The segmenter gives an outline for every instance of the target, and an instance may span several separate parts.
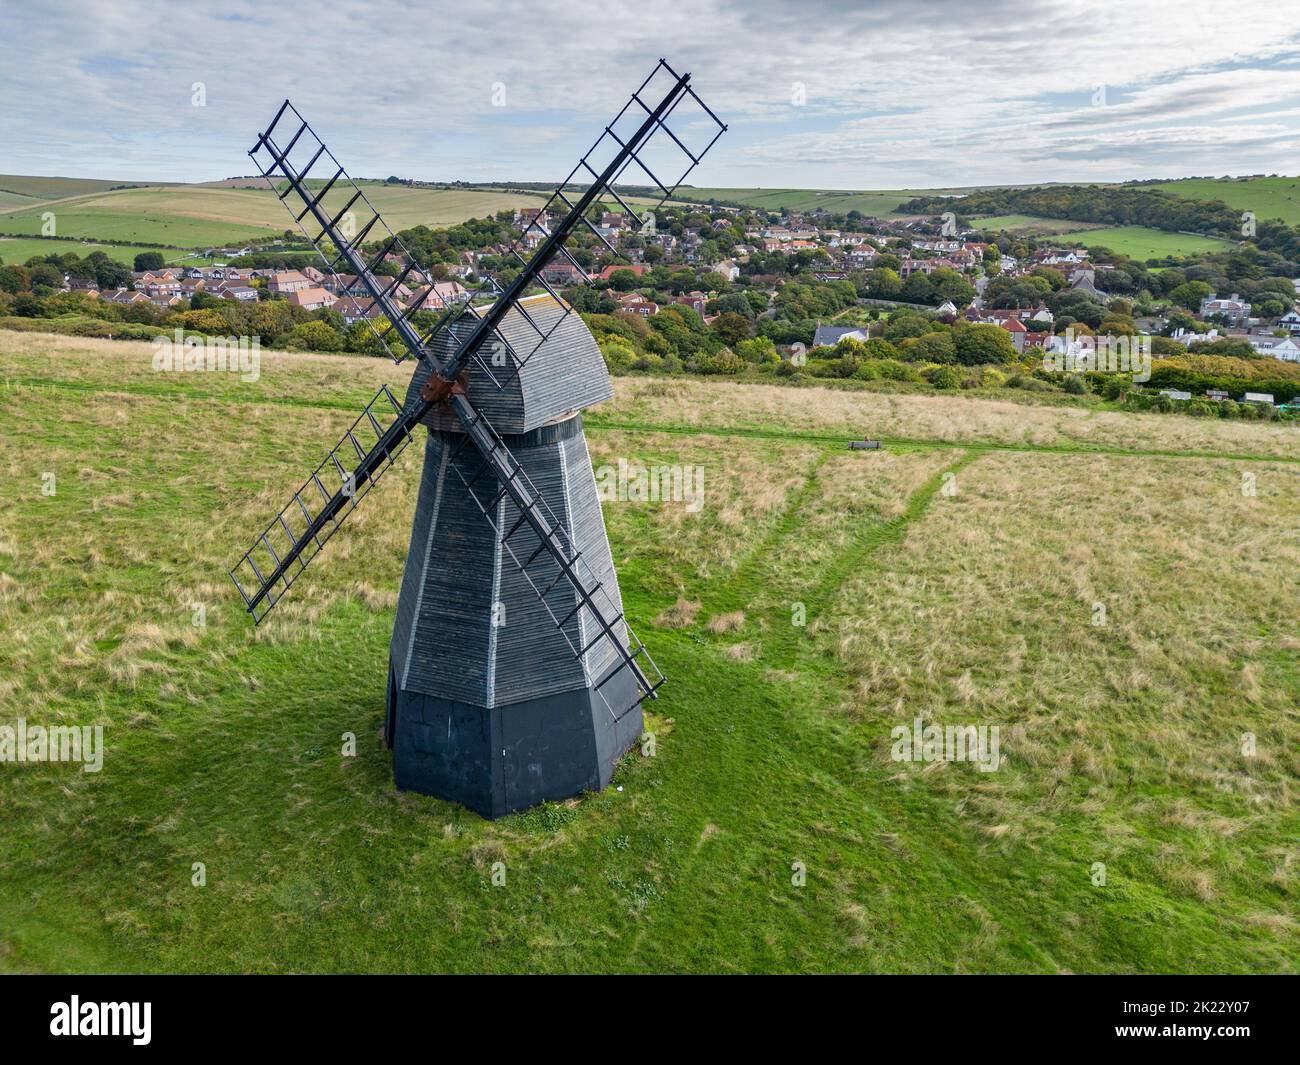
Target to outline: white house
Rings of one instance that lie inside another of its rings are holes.
[[[1251,345],[1259,354],[1290,362],[1300,362],[1300,344],[1292,337],[1279,338],[1268,336],[1250,338]]]

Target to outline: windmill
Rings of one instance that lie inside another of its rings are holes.
[[[653,232],[654,210],[634,211],[622,189],[649,187],[659,205],[669,199],[726,128],[681,76],[662,59],[527,225],[508,255],[509,268],[482,282],[482,303],[449,297],[420,266],[288,99],[249,153],[359,314],[370,324],[377,342],[397,363],[414,356],[417,364],[404,398],[384,386],[229,573],[256,624],[261,622],[423,425],[428,429],[421,482],[391,643],[384,732],[398,787],[450,799],[490,817],[607,786],[618,760],[641,734],[641,701],[653,697],[665,678],[626,621],[582,427],[582,410],[613,395],[602,356],[585,324],[542,273],[550,263],[564,262],[586,277],[568,245],[576,233],[590,232],[614,254],[618,252],[588,216],[609,196],[640,230]],[[418,288],[404,304],[396,298],[408,281]]]

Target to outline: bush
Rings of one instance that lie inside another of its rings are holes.
[[[1012,375],[1007,381],[1006,387],[1035,392],[1044,392],[1049,391],[1053,388],[1048,382],[1020,373]]]
[[[863,365],[872,367],[880,379],[897,381],[918,382],[922,380],[920,373],[916,368],[894,359],[879,359],[877,360],[867,360]]]
[[[938,365],[923,371],[923,375],[930,384],[937,389],[953,389],[960,388],[963,383],[962,377],[954,367],[946,365]]]
[[[906,355],[910,360],[942,364],[949,364],[956,361],[956,349],[951,332],[937,332],[927,334],[912,341],[906,349]]]
[[[293,329],[289,341],[290,346],[306,348],[308,350],[322,352],[333,352],[343,350],[343,339],[336,330],[323,321],[313,321],[300,324]],[[197,314],[211,313],[201,311]]]
[[[612,334],[607,334],[599,338],[597,343],[607,367],[611,373],[620,373],[630,368],[637,357],[637,352],[630,342],[621,336]]]
[[[635,360],[629,368],[635,371],[653,372],[662,370],[664,365],[664,359],[656,355],[643,355]]]
[[[1062,386],[1064,391],[1068,394],[1075,395],[1084,395],[1088,394],[1089,390],[1086,383],[1082,377],[1076,374],[1072,374],[1067,376]]]
[[[1121,399],[1133,389],[1133,383],[1130,377],[1124,375],[1109,377],[1103,385],[1103,394],[1106,399],[1112,401]]]
[[[701,356],[698,361],[699,372],[711,375],[734,375],[742,373],[745,367],[744,361],[729,348],[725,347],[715,354]]]

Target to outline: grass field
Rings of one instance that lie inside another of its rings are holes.
[[[1299,665],[1293,581],[1300,555],[1296,427],[941,397],[837,392],[664,379],[619,379],[616,398],[588,418],[592,459],[704,465],[706,506],[610,504],[605,513],[629,615],[671,678],[650,718],[656,756],[629,755],[610,791],[489,823],[441,800],[394,792],[380,731],[389,632],[419,470],[411,447],[259,633],[249,630],[223,571],[375,389],[410,372],[378,360],[265,353],[256,384],[217,374],[153,374],[149,346],[0,332],[0,465],[11,488],[0,535],[0,721],[103,723],[107,750],[98,775],[64,765],[0,765],[0,969],[14,971],[786,971],[1296,972],[1300,967]],[[892,761],[890,729],[915,719],[1000,726],[1003,766],[988,774],[969,764]],[[887,442],[880,453],[846,452],[843,439],[866,432]],[[342,733],[356,733],[357,756],[340,756]],[[508,867],[506,886],[489,884],[494,861]],[[206,628],[192,626],[193,602],[206,604]],[[807,885],[792,885],[792,862],[805,863]],[[205,863],[206,886],[192,887],[193,862]]]
[[[1151,186],[1188,199],[1209,201],[1218,200],[1242,211],[1253,211],[1258,219],[1279,218],[1291,225],[1300,224],[1300,177],[1281,176],[1238,179],[1219,179],[1197,178],[1162,183]]]
[[[83,257],[100,250],[113,259],[127,263],[133,263],[135,256],[141,252],[156,251],[160,249],[131,245],[109,245],[86,241],[67,241],[42,238],[16,238],[0,237],[0,259],[7,263],[21,264],[32,256],[53,254],[62,255],[70,253]],[[163,250],[162,254],[169,260],[182,258],[182,253],[172,250]]]
[[[0,175],[0,191],[20,196],[28,200],[47,201],[104,192],[116,186],[135,183],[111,180],[19,175]]]
[[[775,211],[787,208],[793,211],[808,211],[820,208],[835,213],[846,213],[854,209],[871,216],[885,216],[895,211],[900,204],[921,195],[960,195],[974,190],[967,188],[863,191],[794,189],[710,188],[691,188],[681,190],[681,197],[706,201],[710,198]]]
[[[242,242],[292,228],[292,219],[270,189],[215,188],[196,186],[167,186],[105,192],[37,205],[0,210],[0,232],[40,234],[45,212],[54,212],[58,235],[166,244],[185,249]],[[519,206],[534,206],[543,201],[537,196],[461,190],[423,189],[375,185],[366,187],[367,196],[395,230],[417,225],[444,226]],[[335,189],[326,199],[326,206],[340,211],[351,195]]]
[[[1077,243],[1090,247],[1105,247],[1116,253],[1128,255],[1136,260],[1226,250],[1232,246],[1230,242],[1214,238],[1171,232],[1140,226],[1110,227],[1061,219],[1051,219],[1025,215],[1006,215],[972,219],[972,226],[989,231],[1005,230],[1029,236],[1077,234]]]
[[[1035,236],[1042,235],[1052,235],[1076,232],[1103,227],[1092,223],[1078,222],[1062,219],[1051,219],[1019,214],[985,217],[971,219],[971,225],[984,230],[995,231],[1006,230],[1013,233]]]
[[[1234,246],[1230,241],[1196,235],[1171,232],[1140,226],[1125,226],[1090,230],[1078,242],[1090,247],[1105,247],[1116,253],[1128,255],[1137,260],[1229,250]]]

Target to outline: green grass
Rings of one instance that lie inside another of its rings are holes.
[[[0,191],[18,195],[25,198],[46,201],[107,191],[116,186],[137,183],[100,179],[92,179],[19,175],[0,175]]]
[[[1253,212],[1259,220],[1274,218],[1280,219],[1291,225],[1300,224],[1300,177],[1281,176],[1237,179],[1211,179],[1205,178],[1185,179],[1157,184],[1150,187],[1166,191],[1187,199],[1208,201],[1219,200],[1236,209]]]
[[[1140,226],[1126,226],[1090,230],[1078,238],[1078,243],[1091,247],[1105,247],[1118,254],[1124,254],[1138,260],[1230,250],[1234,245],[1229,241],[1196,235],[1171,232]]]
[[[43,238],[14,238],[0,237],[0,260],[10,264],[21,264],[32,256],[53,254],[62,255],[70,253],[83,257],[100,250],[114,260],[132,264],[136,255],[142,252],[156,251],[160,249],[129,245],[109,245],[86,241],[68,241]],[[179,252],[163,250],[164,257],[170,261],[181,257]]]
[[[81,195],[55,202],[6,208],[0,203],[0,233],[41,234],[46,212],[54,212],[57,235],[163,244],[185,249],[241,243],[293,228],[293,220],[271,189],[217,188],[202,186],[157,186]],[[367,185],[367,196],[395,231],[419,224],[445,226],[521,206],[534,206],[542,202],[539,196],[471,190],[413,189],[399,186]],[[341,210],[351,195],[335,189],[325,200],[326,208]]]
[[[887,397],[690,382],[619,381],[619,397],[589,431],[593,459],[704,464],[707,502],[698,516],[672,506],[607,505],[605,513],[628,612],[671,679],[650,719],[658,753],[628,756],[612,790],[489,823],[449,803],[392,790],[388,756],[378,741],[390,624],[415,495],[418,449],[410,448],[260,632],[247,626],[223,570],[379,383],[410,373],[378,360],[267,355],[257,384],[212,374],[154,375],[148,346],[0,334],[0,463],[11,489],[0,526],[0,719],[105,724],[108,752],[97,776],[59,765],[6,765],[0,773],[0,969],[16,971],[1221,971],[1294,972],[1300,965],[1294,788],[1300,775],[1293,585],[1299,471],[1289,427],[1016,406],[960,397]],[[1006,766],[996,772],[891,761],[889,729],[917,714],[938,722],[1000,722]],[[846,424],[915,439],[872,454],[844,450]],[[1182,455],[1180,446],[1251,452],[1248,462]],[[1108,628],[1088,624],[1094,600],[1109,606]],[[1258,736],[1257,758],[1238,753],[1243,731]],[[489,865],[506,862],[507,886],[490,886]],[[190,625],[192,602],[207,603],[207,627]],[[356,733],[357,756],[340,756],[343,733]],[[807,865],[807,886],[791,885],[793,861]],[[207,886],[191,886],[193,862],[206,864]],[[46,471],[58,474],[56,496],[39,491]],[[1107,887],[1091,883],[1096,861],[1107,863]],[[1240,491],[1248,468],[1258,494]]]
[[[975,191],[971,188],[859,191],[799,189],[705,188],[690,188],[681,190],[681,198],[702,200],[716,199],[774,211],[786,208],[792,211],[808,211],[820,208],[835,213],[845,213],[855,209],[871,216],[883,216],[893,213],[900,204],[921,195],[959,195]]]
[[[1052,219],[1020,214],[1012,214],[971,219],[971,224],[978,228],[990,231],[1006,230],[1013,233],[1031,235],[1051,235],[1074,232],[1095,228],[1093,224],[1060,219]]]

